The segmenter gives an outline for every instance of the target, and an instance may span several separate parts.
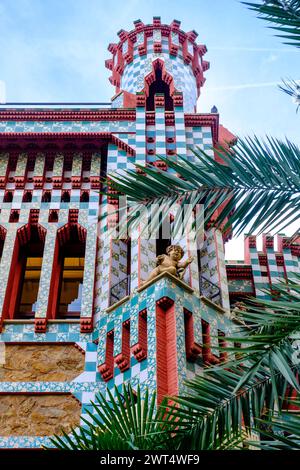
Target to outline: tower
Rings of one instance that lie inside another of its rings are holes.
[[[175,19],[170,25],[162,24],[159,17],[154,17],[152,24],[135,21],[133,31],[119,31],[119,42],[108,46],[112,56],[106,63],[115,92],[110,104],[103,107],[28,107],[12,109],[4,106],[0,108],[0,338],[1,345],[0,384],[0,448],[36,448],[50,445],[49,436],[79,424],[82,417],[88,418],[87,410],[92,411],[91,401],[99,391],[104,395],[125,383],[156,391],[159,403],[165,394],[178,394],[184,390],[184,380],[201,371],[205,365],[225,360],[217,348],[219,342],[223,344],[234,326],[229,313],[230,303],[252,294],[261,296],[262,279],[274,287],[277,276],[292,276],[299,268],[299,246],[282,236],[277,254],[271,237],[265,236],[263,254],[257,251],[255,237],[247,237],[245,264],[225,264],[224,251],[225,236],[215,229],[206,230],[204,244],[192,246],[186,235],[179,240],[157,238],[146,241],[137,234],[130,239],[113,238],[108,229],[115,224],[115,215],[107,209],[117,206],[118,200],[113,193],[102,195],[103,176],[109,178],[112,173],[153,165],[170,172],[162,156],[172,161],[178,153],[193,161],[193,148],[199,147],[216,158],[215,148],[235,144],[236,137],[219,124],[219,115],[215,107],[211,113],[196,113],[196,105],[208,66],[204,58],[206,47],[197,43],[197,32],[183,32]],[[164,273],[148,282],[150,272],[155,268],[157,256],[165,253],[167,246],[179,243],[187,256],[194,255],[182,279]]]

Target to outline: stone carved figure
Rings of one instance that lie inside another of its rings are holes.
[[[179,278],[179,279],[183,279],[187,266],[193,261],[194,257],[189,257],[185,262],[180,262],[184,255],[184,251],[180,245],[169,245],[166,250],[166,254],[164,254],[157,256],[156,261],[157,266],[150,274],[146,282],[148,282],[156,277],[161,274],[167,272]]]

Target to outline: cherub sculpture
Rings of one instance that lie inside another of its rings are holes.
[[[189,257],[185,262],[180,262],[184,255],[184,251],[180,245],[169,245],[166,250],[166,254],[164,254],[157,256],[156,261],[157,266],[150,274],[146,282],[148,282],[159,275],[159,274],[167,272],[181,279],[182,279],[185,273],[187,267],[194,259],[194,257]]]

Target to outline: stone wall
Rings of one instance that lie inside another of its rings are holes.
[[[5,344],[5,363],[0,365],[0,382],[15,382],[26,381],[30,382],[37,381],[52,381],[56,382],[72,380],[84,371],[84,354],[72,344],[46,344],[36,343],[31,345],[25,344]]]
[[[54,434],[61,434],[62,426],[66,432],[70,432],[71,428],[79,425],[80,421],[81,405],[71,394],[53,395],[15,394],[4,394],[0,396],[0,436],[50,436]]]

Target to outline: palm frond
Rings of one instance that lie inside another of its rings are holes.
[[[271,23],[270,29],[271,28],[279,32],[277,36],[284,39],[284,44],[300,47],[300,0],[266,0],[259,3],[247,2],[242,2],[250,9],[256,12],[259,18]]]
[[[177,424],[169,420],[162,419],[163,410],[156,408],[156,394],[149,395],[148,389],[142,394],[139,386],[134,394],[132,387],[124,385],[122,395],[115,386],[115,395],[108,389],[109,401],[104,395],[98,394],[96,403],[92,402],[93,411],[86,410],[90,419],[82,418],[85,424],[77,429],[73,429],[68,436],[64,431],[62,436],[55,435],[51,440],[55,447],[61,450],[147,450],[162,449],[167,447],[171,449],[176,440],[170,440],[169,436]]]
[[[284,92],[290,96],[297,105],[296,112],[298,112],[300,105],[300,82],[295,80],[284,80],[282,85],[278,87]]]
[[[288,406],[293,407],[293,411],[285,411],[279,415],[275,413],[272,419],[262,420],[257,420],[258,425],[257,432],[261,437],[259,441],[249,441],[248,444],[263,450],[300,450],[300,401],[299,400],[291,400]]]
[[[269,137],[263,143],[256,137],[239,141],[233,152],[222,149],[217,152],[225,164],[218,162],[199,148],[194,153],[194,162],[180,156],[176,157],[178,161],[162,158],[173,172],[165,172],[153,167],[136,167],[144,172],[142,173],[133,170],[121,175],[117,173],[110,175],[114,189],[127,196],[129,207],[127,222],[130,230],[137,228],[147,210],[149,215],[154,204],[158,206],[162,215],[160,224],[175,207],[183,209],[188,206],[194,208],[200,204],[204,209],[204,224],[210,223],[224,232],[232,226],[238,236],[247,228],[249,232],[273,230],[280,231],[290,224],[299,219],[300,211],[300,149],[288,140],[284,142]],[[182,224],[173,224],[173,237],[176,238],[180,229],[182,230]]]

